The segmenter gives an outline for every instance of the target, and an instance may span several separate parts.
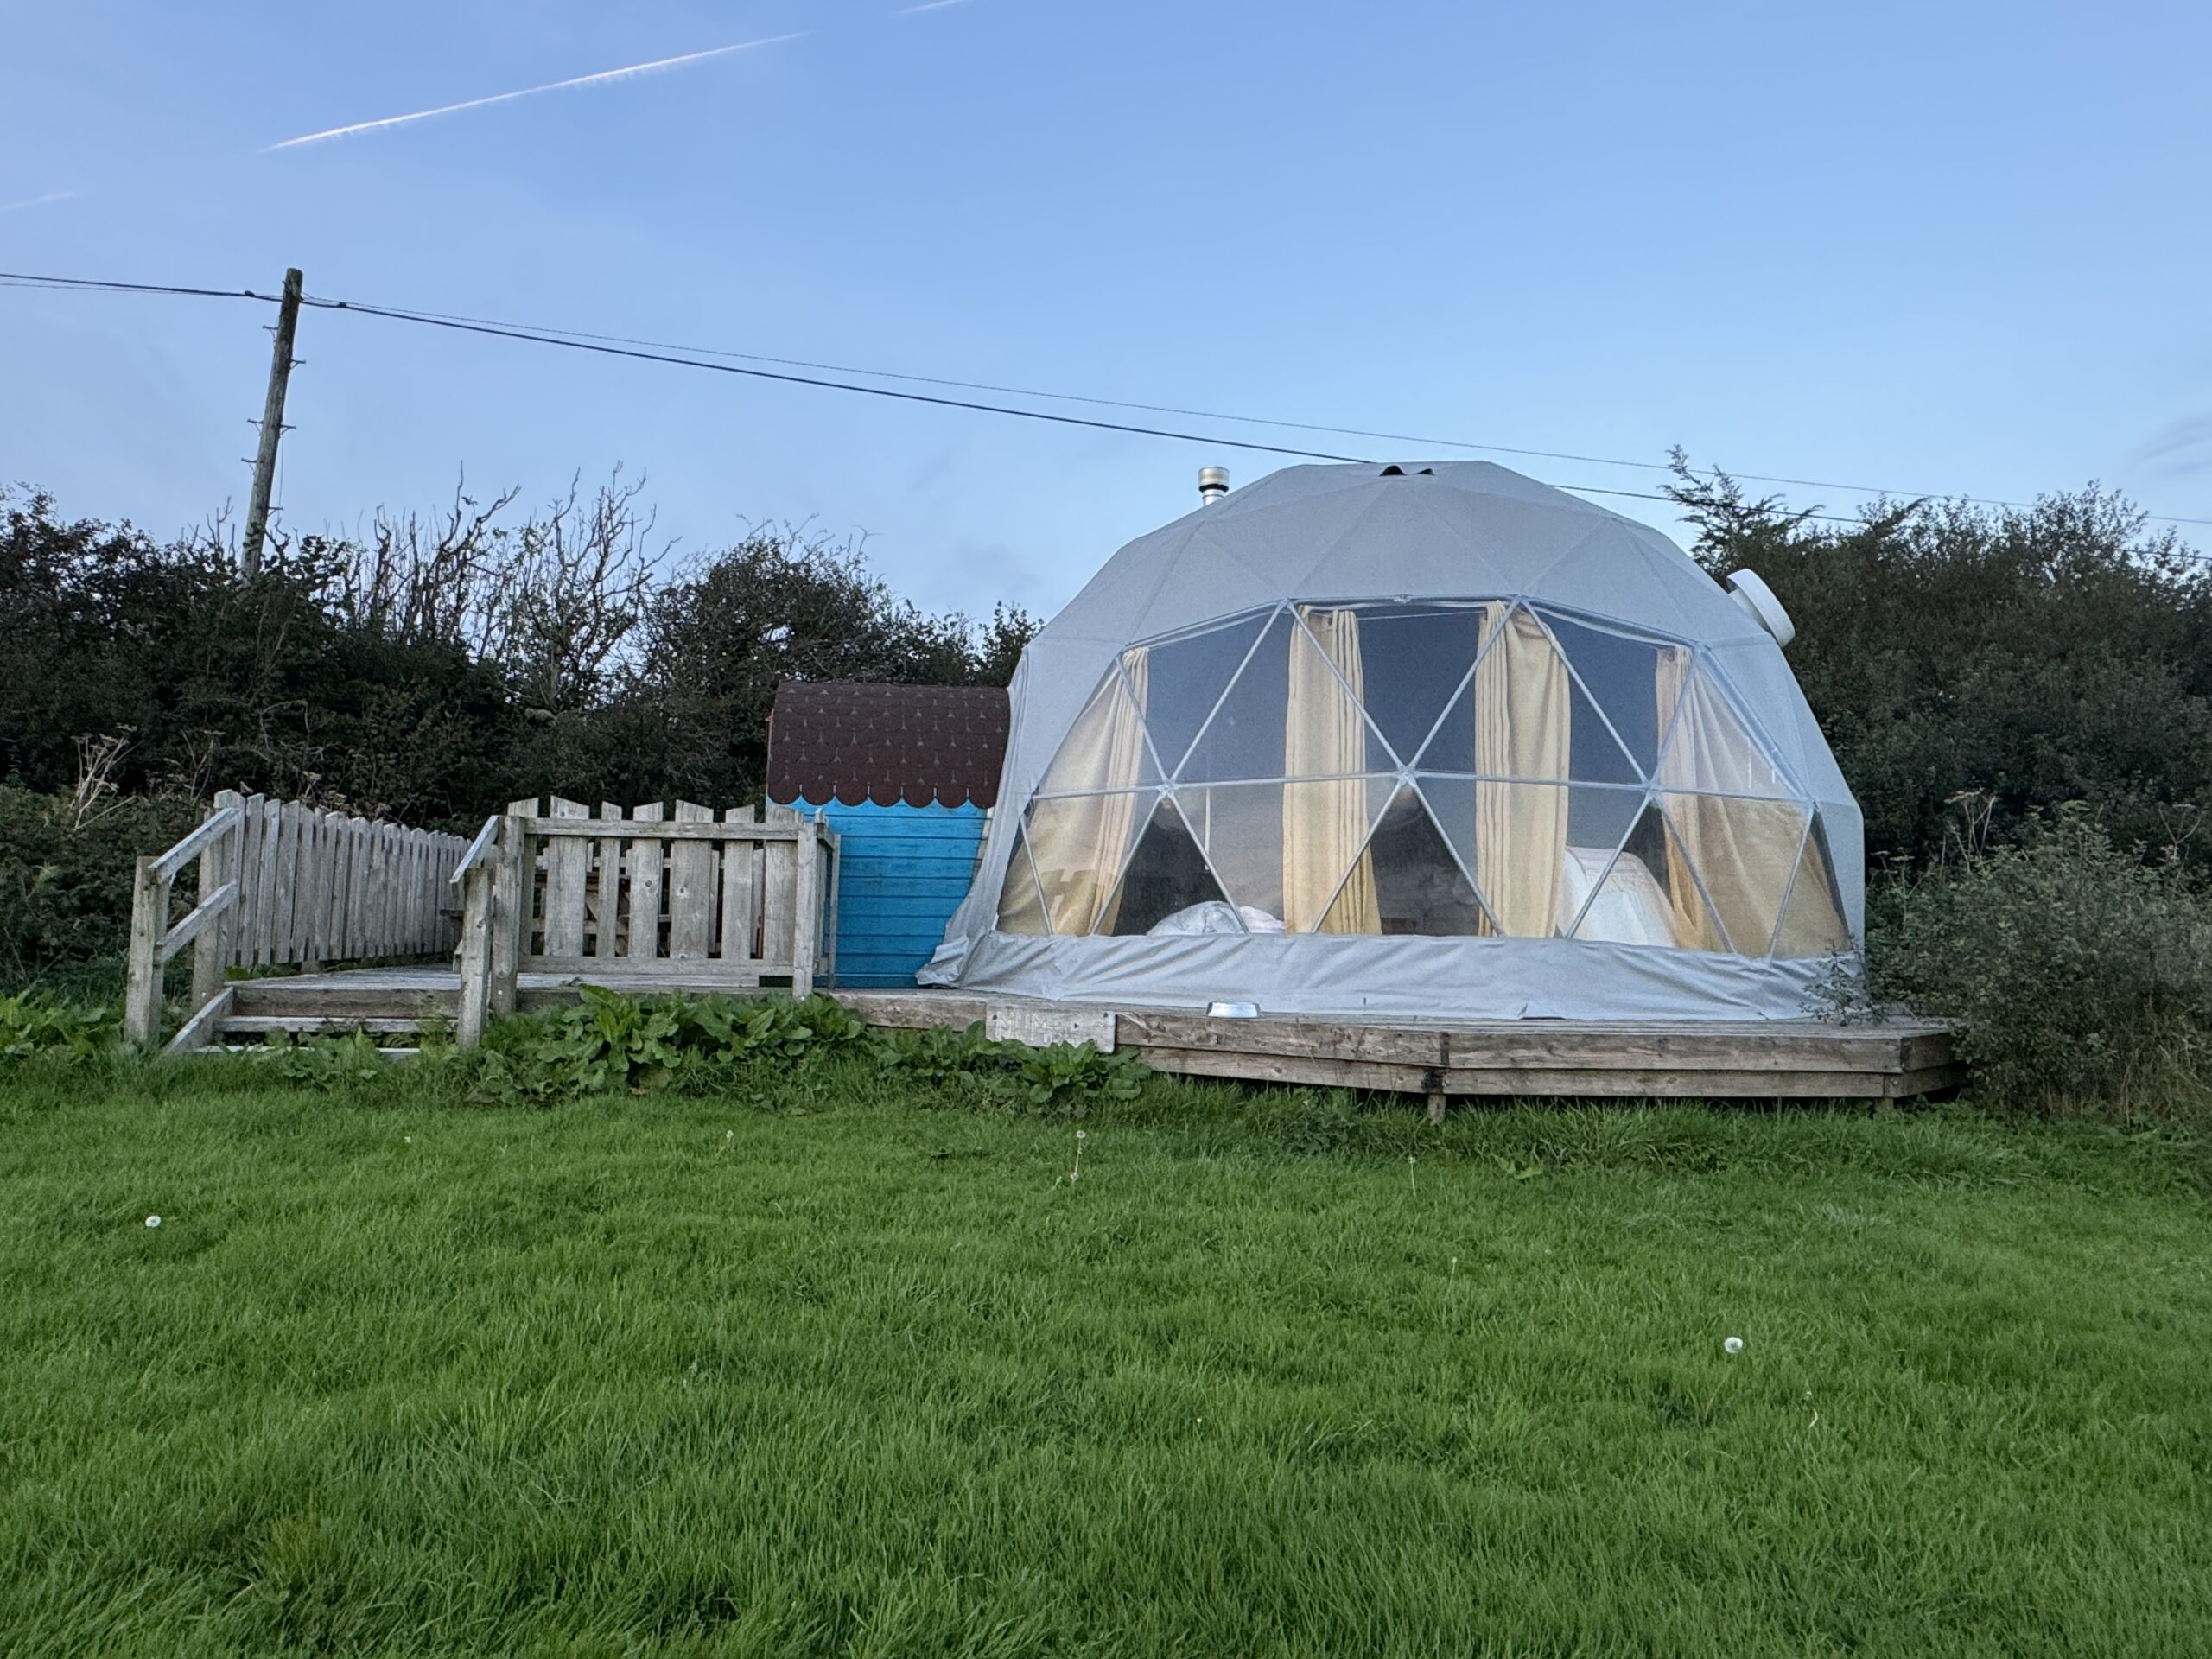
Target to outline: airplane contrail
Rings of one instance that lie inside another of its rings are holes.
[[[10,203],[0,204],[0,214],[26,209],[74,198],[79,194],[73,190],[64,190]]]
[[[673,69],[731,54],[804,38],[804,31],[741,42],[472,99],[427,110],[341,126],[293,137],[267,147],[265,153],[316,143],[552,92],[604,84]]]

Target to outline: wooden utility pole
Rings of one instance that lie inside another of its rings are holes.
[[[264,543],[289,372],[294,365],[293,349],[303,284],[302,271],[294,267],[286,271],[274,337],[273,355],[259,436],[250,504],[240,554],[241,573],[249,579],[258,574]]]

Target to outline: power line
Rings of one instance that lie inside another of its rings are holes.
[[[1303,459],[1363,464],[1369,458],[1106,421],[801,375],[580,339],[570,339],[487,322],[470,321],[345,300],[311,298],[305,302],[317,308],[615,357],[927,404],[1135,435],[1217,444]]]
[[[486,321],[384,307],[367,302],[310,297],[304,302],[316,308],[632,359],[931,405],[1035,420],[1081,428],[1231,448],[1294,458],[1355,464],[1375,464],[1376,458],[1266,443],[1217,434],[1197,433],[1062,414],[808,376],[614,344],[608,338],[567,337]],[[1675,498],[1662,493],[1563,484],[1557,487],[1579,493],[1673,503]],[[1802,516],[1839,523],[1856,523],[1834,514],[1808,513]]]
[[[410,319],[516,330],[569,340],[590,341],[946,388],[1313,433],[1654,472],[1671,472],[1671,464],[1294,420],[914,373],[536,324],[525,324],[409,308]],[[2005,499],[1904,490],[1777,475],[1731,472],[1736,480],[1843,491],[1872,497],[1956,499],[1976,505],[2022,509],[2030,505]],[[2170,518],[2161,515],[2145,515],[2163,522],[2212,525],[2212,519]],[[1592,489],[1592,493],[1637,495],[1637,499],[1669,499],[1673,498]]]
[[[281,296],[245,289],[224,289],[165,284],[141,283],[109,280],[77,278],[39,274],[0,271],[0,286],[69,291],[133,293],[218,298],[238,298],[274,302]]]
[[[1648,471],[1668,471],[1662,463],[1309,423],[847,365],[385,306],[372,302],[309,296],[308,306],[456,331],[781,383],[1092,429],[1205,444],[1305,460],[1370,464],[1373,458],[941,396],[822,378],[836,374],[1248,425]],[[226,289],[0,272],[0,286],[246,299],[277,303],[279,296],[246,289]],[[1953,499],[1974,505],[2025,512],[2031,504],[2002,499],[1908,491],[1778,475],[1730,474],[1736,480],[1846,492],[1887,499]],[[1669,493],[1574,484],[1553,485],[1571,493],[1681,505]],[[2212,519],[2145,513],[2147,522],[2212,528]],[[1795,517],[1841,524],[1861,522],[1847,515],[1808,511]],[[776,365],[776,370],[741,365]]]

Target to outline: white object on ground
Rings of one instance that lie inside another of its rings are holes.
[[[1744,1350],[1745,1341],[1741,1337],[1731,1336],[1725,1339],[1723,1345],[1725,1351],[1731,1355],[1740,1353]]]
[[[147,1217],[144,1224],[147,1228],[153,1229],[160,1227],[162,1224],[162,1218],[158,1214]]]
[[[1281,919],[1253,906],[1232,906],[1224,900],[1205,901],[1171,913],[1148,929],[1147,937],[1184,937],[1236,933],[1280,934],[1287,931]]]

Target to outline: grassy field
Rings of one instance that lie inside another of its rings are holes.
[[[846,1061],[771,1071],[726,1099],[618,1098],[540,1111],[456,1108],[407,1078],[314,1095],[248,1064],[0,1077],[0,1650],[10,1656],[263,1652],[641,1654],[2184,1654],[2212,1647],[2212,1151],[2191,1135],[1913,1114],[1600,1109],[1466,1112],[1438,1133],[1402,1107],[1162,1084],[1083,1124],[1021,1119]]]

